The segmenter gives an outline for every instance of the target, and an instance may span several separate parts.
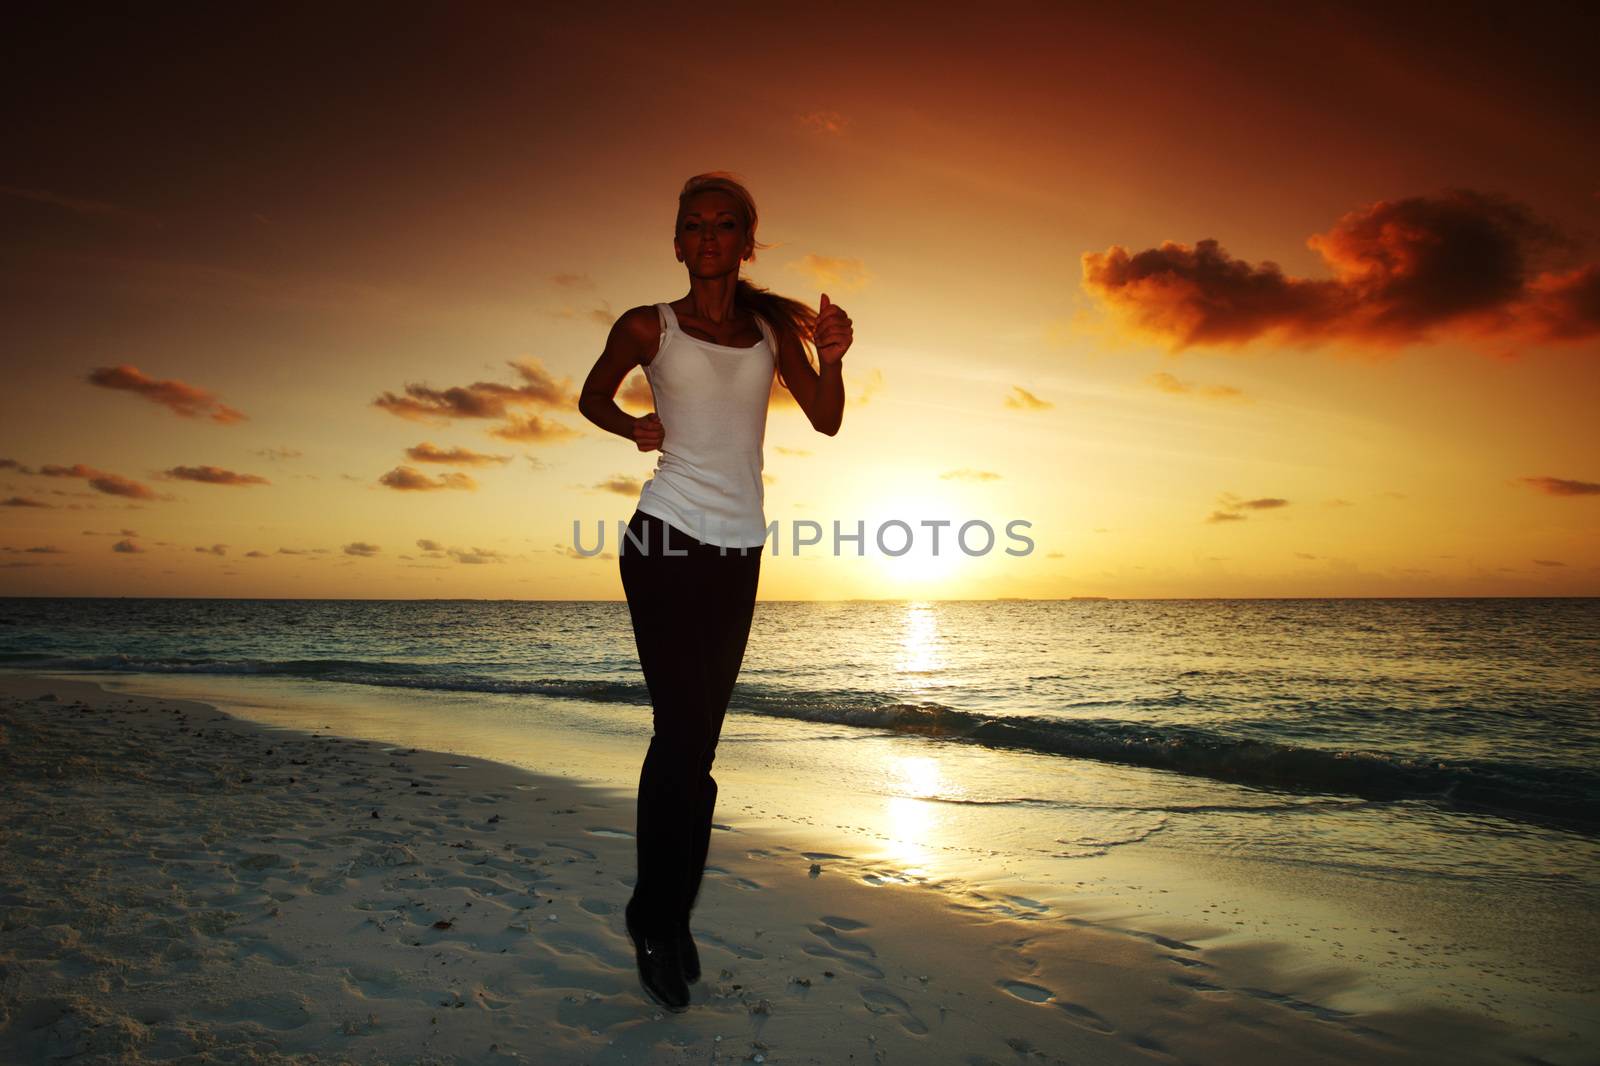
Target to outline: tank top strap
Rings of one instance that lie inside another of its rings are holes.
[[[769,347],[775,363],[777,359],[778,344],[773,330],[764,317],[758,314],[753,314],[755,319]]]

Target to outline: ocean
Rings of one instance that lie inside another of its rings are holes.
[[[1340,600],[760,602],[730,712],[936,738],[950,743],[1136,765],[1303,794],[1425,801],[1443,811],[1477,811],[1600,832],[1600,599],[1362,599]],[[440,692],[547,696],[580,701],[649,706],[625,604],[619,602],[109,599],[0,599],[0,667],[79,672],[234,675]]]
[[[880,863],[874,877],[957,884],[988,896],[1003,882],[1018,908],[1068,907],[1094,897],[1138,921],[1222,924],[1230,934],[1290,941],[1322,961],[1356,965],[1377,990],[1570,1026],[1591,1015],[1600,949],[1592,918],[1600,907],[1600,599],[1378,599],[760,602],[718,753],[719,822],[792,826]],[[235,714],[495,758],[629,788],[650,733],[650,711],[625,602],[610,602],[0,598],[0,669],[50,672],[216,702]]]

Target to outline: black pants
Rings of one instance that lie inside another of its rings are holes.
[[[637,881],[627,910],[638,928],[651,933],[666,933],[685,925],[696,900],[708,853],[717,785],[710,772],[725,713],[742,661],[753,615],[763,545],[745,549],[726,548],[702,542],[657,517],[636,510],[619,550],[619,566],[641,665],[652,704],[654,732],[641,771],[636,814]]]

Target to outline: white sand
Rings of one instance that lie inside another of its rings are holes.
[[[879,881],[839,857],[810,852],[803,828],[786,835],[717,832],[694,923],[705,974],[687,1014],[661,1012],[641,992],[621,912],[634,876],[633,797],[483,760],[255,726],[193,701],[121,696],[84,682],[15,674],[0,676],[0,915],[0,1062],[711,1063],[1285,1063],[1526,1061],[1526,1038],[1482,1018],[1437,1010],[1355,1014],[1321,1006],[1349,975],[1275,972],[1269,949],[1220,949],[1045,908],[1016,897],[951,897],[924,886]]]

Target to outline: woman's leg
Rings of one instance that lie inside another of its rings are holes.
[[[708,614],[703,593],[704,558],[694,552],[701,544],[659,519],[637,512],[628,527],[647,543],[642,551],[626,540],[619,547],[619,563],[641,665],[651,698],[654,730],[640,773],[636,825],[637,878],[629,909],[637,928],[662,936],[676,927],[685,907],[683,896],[688,860],[697,843],[694,831],[700,803],[699,774],[708,747],[714,744],[708,692]],[[687,555],[665,555],[663,537],[670,535],[673,550],[689,550]]]
[[[704,590],[708,601],[708,693],[710,720],[709,741],[697,771],[699,792],[695,810],[694,832],[679,923],[686,926],[698,895],[708,855],[712,824],[718,790],[711,770],[724,718],[741,665],[747,643],[759,579],[761,548],[750,549],[744,556],[732,552],[724,556],[713,546],[705,561],[712,575]]]

